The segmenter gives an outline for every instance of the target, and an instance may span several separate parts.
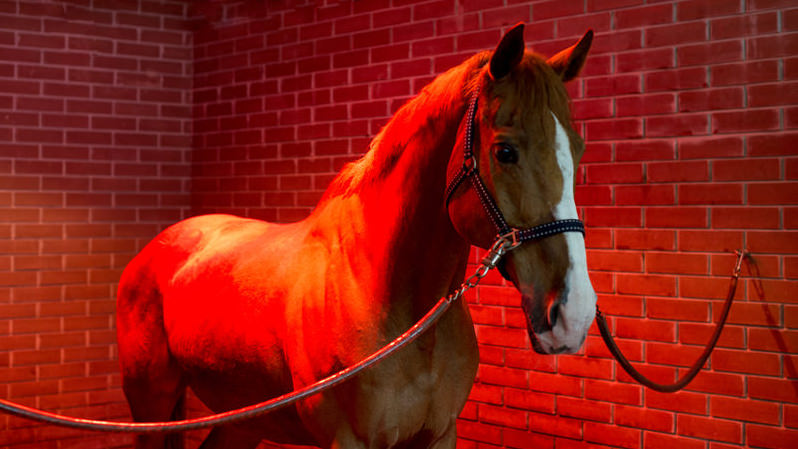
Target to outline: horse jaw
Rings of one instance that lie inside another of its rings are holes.
[[[537,352],[545,354],[568,353],[577,352],[582,346],[596,311],[596,296],[589,277],[587,268],[585,240],[582,234],[573,232],[563,233],[567,245],[569,266],[566,273],[561,297],[555,299],[549,308],[541,308],[547,317],[555,316],[554,325],[541,332],[535,332],[530,321],[529,332],[533,347]],[[566,131],[556,116],[552,113],[556,131],[555,140],[556,158],[563,178],[563,191],[560,201],[553,210],[554,220],[571,219],[578,219],[574,196],[574,164]],[[527,316],[531,321],[529,302],[531,298],[525,295],[524,306]]]

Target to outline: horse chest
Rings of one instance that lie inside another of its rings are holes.
[[[455,424],[455,420],[467,397],[472,385],[478,362],[476,339],[468,312],[463,304],[456,304],[430,333],[419,338],[415,344],[380,365],[361,382],[359,412],[353,421],[363,420],[364,439],[379,443],[373,447],[392,447],[398,443],[438,437],[444,434]]]

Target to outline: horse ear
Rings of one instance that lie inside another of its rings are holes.
[[[519,23],[512,28],[504,35],[494,51],[490,61],[490,75],[495,80],[501,79],[520,63],[525,50],[525,46],[523,38],[524,23]]]
[[[593,37],[593,30],[588,30],[582,38],[574,45],[556,54],[547,61],[557,74],[559,74],[564,82],[569,81],[577,77],[583,66],[592,43]]]

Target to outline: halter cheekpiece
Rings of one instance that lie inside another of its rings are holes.
[[[553,235],[568,232],[579,232],[585,235],[585,230],[582,221],[575,219],[561,219],[524,229],[513,228],[508,224],[501,211],[482,180],[473,148],[474,142],[474,132],[478,99],[480,92],[478,88],[472,95],[466,116],[466,126],[464,150],[464,161],[462,167],[449,183],[446,190],[446,206],[457,189],[466,179],[470,181],[485,211],[496,229],[499,236],[504,238],[514,247],[526,242],[540,240]]]

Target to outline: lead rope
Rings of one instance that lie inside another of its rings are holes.
[[[512,239],[513,235],[507,234],[498,237],[474,274],[467,278],[454,293],[440,299],[424,317],[404,333],[377,351],[358,363],[303,388],[260,403],[230,411],[199,418],[165,422],[129,423],[76,418],[39,410],[0,399],[0,410],[16,416],[59,426],[95,431],[127,433],[161,433],[193,430],[232,423],[256,417],[285,407],[295,402],[329,389],[351,378],[411,343],[432,326],[454,302],[460,299],[469,290],[477,286],[490,270],[494,268],[504,255],[520,244]]]
[[[719,338],[726,321],[734,298],[743,260],[747,254],[743,249],[735,252],[738,257],[730,281],[728,293],[722,309],[721,316],[709,341],[701,355],[684,375],[677,382],[670,384],[661,384],[653,381],[646,377],[635,368],[623,354],[613,338],[601,311],[597,307],[596,316],[596,322],[602,337],[609,350],[624,370],[635,380],[645,386],[659,392],[672,393],[682,389],[691,382],[700,371],[712,352]]]
[[[253,405],[205,417],[167,422],[128,423],[77,418],[39,410],[0,399],[0,410],[19,417],[65,427],[94,431],[126,433],[162,433],[194,430],[247,420],[283,408],[293,403],[324,391],[348,380],[414,341],[437,321],[455,301],[459,300],[469,290],[477,286],[490,270],[495,268],[504,255],[519,246],[521,242],[517,240],[517,230],[507,234],[499,236],[475,272],[463,282],[455,292],[440,299],[426,315],[403,334],[358,363],[303,388]],[[708,358],[718,340],[727,318],[735,292],[745,251],[737,251],[738,257],[721,317],[707,347],[685,376],[673,384],[661,384],[651,381],[636,370],[615,344],[603,315],[597,307],[596,320],[602,337],[609,350],[628,374],[643,385],[660,392],[675,392],[687,385],[697,374]]]

